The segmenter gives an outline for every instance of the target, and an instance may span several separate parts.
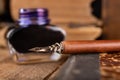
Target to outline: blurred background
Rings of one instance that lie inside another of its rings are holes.
[[[63,28],[66,32],[67,33],[66,40],[92,40],[100,38],[102,33],[102,22],[103,24],[102,17],[102,0],[68,0],[62,0],[58,1],[52,0],[35,0],[31,2],[32,1],[27,0],[23,0],[19,1],[15,0],[0,0],[0,23],[1,23],[8,26],[8,27],[11,26],[6,23],[16,23],[19,19],[19,9],[22,8],[47,8],[49,11],[49,17],[51,21],[51,24],[58,25],[58,26]],[[3,25],[2,27],[4,27]]]
[[[81,18],[83,14],[84,15],[88,16],[85,14],[89,14],[87,13],[88,11],[90,15],[90,13],[91,11],[92,13],[93,15],[100,19],[101,17],[101,6],[102,0],[89,0],[83,1],[85,0],[81,0],[77,1],[79,0],[74,1],[74,0],[58,1],[59,2],[52,0],[53,1],[44,0],[46,1],[42,0],[35,0],[34,2],[24,1],[24,0],[16,2],[18,1],[14,0],[0,0],[0,20],[3,21],[11,22],[15,20],[17,16],[18,19],[18,12],[19,10],[17,9],[22,8],[41,8],[39,7],[43,8],[44,7],[49,9],[51,13],[50,12],[52,18],[53,16],[53,15],[57,17],[60,17],[57,15],[66,15],[66,13],[69,17],[69,15],[74,15],[75,18],[76,13],[77,14],[80,13],[79,16],[81,15]],[[88,7],[92,8],[92,10],[90,11],[90,10]],[[67,12],[69,11],[73,12],[71,13]],[[89,4],[90,2],[90,6]],[[73,17],[73,16],[70,16],[72,17]],[[57,12],[58,11],[60,12]]]
[[[120,30],[119,32],[120,26],[120,8],[119,10],[120,4],[120,0],[58,0],[33,0],[35,1],[29,0],[0,0],[0,47],[1,53],[8,53],[7,50],[6,50],[7,46],[6,43],[5,36],[7,29],[12,25],[10,24],[14,24],[18,21],[19,17],[19,9],[22,8],[47,8],[49,11],[49,17],[51,20],[51,24],[53,24],[57,25],[65,30],[67,34],[66,39],[67,40],[86,40],[105,39],[120,39]],[[110,61],[106,59],[109,58],[115,55],[108,55],[107,53],[107,57],[104,55],[100,55],[101,64],[99,65],[101,66],[102,80],[120,80],[120,78],[118,77],[120,73],[120,62],[115,62],[111,63],[112,61],[113,58],[111,58],[111,62]],[[6,62],[1,69],[2,70],[3,70],[4,74],[9,73],[6,71],[10,71],[12,69],[6,68],[9,70],[5,71],[4,68],[5,65],[6,67]],[[6,56],[6,54],[0,54],[0,56],[5,56],[5,57],[0,57],[1,60],[6,58]],[[22,74],[22,70],[21,72],[19,70],[20,66],[16,71],[21,73],[21,75],[16,75],[20,78]],[[43,68],[43,70],[44,74],[45,72],[44,76],[46,75],[47,77],[47,73],[52,73],[46,71],[46,73]],[[28,77],[25,76],[21,78],[23,79],[29,80]],[[10,78],[10,79],[14,79],[13,77],[11,78],[11,75],[9,76],[10,75],[6,76]],[[16,65],[14,65],[13,70],[17,69],[16,68]],[[35,79],[35,75],[31,78],[34,80]],[[9,63],[8,67],[11,66],[11,63],[7,62]],[[5,77],[2,75],[0,75],[0,77]],[[46,67],[44,66],[40,69],[41,71],[43,67]],[[1,52],[5,49],[6,51]],[[107,64],[107,66],[103,65],[106,64]],[[51,66],[51,70],[53,70],[52,68]],[[120,55],[119,53],[117,56]],[[104,64],[101,63],[104,62]],[[17,74],[16,72],[14,73]]]
[[[33,1],[25,0],[26,1],[22,0],[21,1],[13,0],[0,0],[1,7],[0,8],[0,22],[3,23],[14,23],[18,21],[19,17],[19,9],[22,8],[47,8],[49,11],[49,17],[51,20],[51,24],[54,24],[59,26],[63,28],[66,32],[67,33],[66,40],[92,40],[100,38],[102,33],[102,29],[101,29],[103,25],[102,16],[102,0],[75,0],[77,1],[71,0],[62,0],[58,1],[52,0],[51,1],[47,0],[37,0]]]

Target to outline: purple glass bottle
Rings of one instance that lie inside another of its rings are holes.
[[[48,10],[44,8],[33,8],[31,9],[20,9],[19,16],[19,22],[17,27],[13,29],[12,29],[9,31],[7,36],[8,40],[8,44],[10,49],[10,53],[14,54],[16,56],[15,61],[17,61],[19,63],[27,63],[25,62],[29,60],[29,57],[34,63],[34,60],[38,60],[38,59],[40,60],[41,58],[44,59],[40,54],[30,52],[29,49],[36,47],[42,47],[49,46],[57,42],[59,43],[65,39],[65,31],[62,29],[54,25],[51,25],[50,23],[50,19],[48,17]],[[43,53],[44,57],[46,57],[45,54],[49,55],[47,54],[49,53]],[[50,57],[45,58],[47,59]],[[31,58],[33,57],[34,59]],[[45,61],[47,60],[42,60]]]

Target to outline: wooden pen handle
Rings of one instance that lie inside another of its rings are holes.
[[[81,53],[96,52],[119,52],[120,50],[120,40],[96,40],[92,41],[93,40],[89,41],[63,41],[62,45],[63,44],[64,51],[63,49],[63,54],[68,54]]]

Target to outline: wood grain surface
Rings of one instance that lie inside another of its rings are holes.
[[[40,63],[36,64],[24,65],[19,65],[14,63],[11,56],[10,57],[9,51],[6,44],[6,40],[4,39],[5,33],[8,27],[6,26],[1,26],[0,33],[1,31],[0,46],[4,46],[4,48],[0,47],[0,80],[53,80],[57,73],[58,71],[59,73],[59,69],[65,61],[63,61],[65,60],[61,61],[54,63]],[[95,36],[97,34],[98,35],[99,35],[98,37],[100,36],[101,32],[98,34],[97,32],[95,35],[94,31],[95,32],[99,31],[98,30],[98,28],[95,28],[94,30],[90,28],[88,27],[84,27],[85,29],[80,28],[78,29],[82,32],[77,31],[79,32],[77,32],[75,28],[75,31],[73,30],[71,30],[78,33],[79,33],[79,39],[86,40],[92,40],[96,38],[94,37],[92,36]],[[86,39],[86,36],[88,36],[90,37]],[[78,37],[77,35],[76,37]],[[72,36],[71,37],[72,39]],[[92,31],[93,30],[93,32]]]
[[[63,62],[64,61],[62,61],[55,63],[41,63],[35,64],[25,65],[21,65],[15,64],[10,56],[8,51],[7,49],[5,50],[0,49],[0,80],[42,80],[46,78],[60,67]]]

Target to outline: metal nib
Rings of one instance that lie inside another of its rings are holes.
[[[47,47],[37,47],[29,49],[29,51],[40,53],[46,53],[51,52],[49,48]]]
[[[61,53],[63,49],[62,45],[58,43],[54,43],[56,44],[50,46],[44,47],[35,47],[28,50],[34,52],[39,53],[55,53],[53,52]]]

